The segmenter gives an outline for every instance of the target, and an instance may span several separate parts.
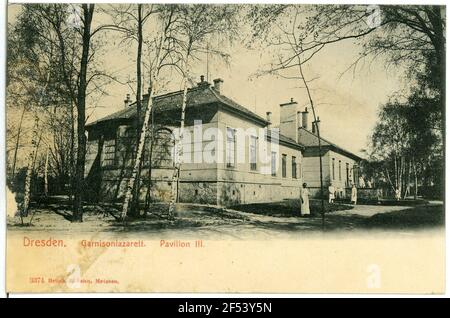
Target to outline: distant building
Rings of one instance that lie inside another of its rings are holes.
[[[323,183],[326,190],[331,183],[337,189],[342,189],[349,188],[354,182],[358,187],[359,169],[359,164],[362,158],[347,150],[321,137],[321,150],[323,173]],[[312,190],[313,192],[320,189],[319,147],[316,129],[318,124],[320,130],[320,118],[317,123],[311,122],[311,129],[309,128],[308,111],[307,108],[298,115],[302,117],[302,125],[299,129],[299,140],[305,147],[303,154],[303,176],[304,180]]]

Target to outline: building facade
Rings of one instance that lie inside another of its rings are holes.
[[[351,152],[346,150],[331,142],[321,137],[321,151],[319,154],[319,147],[316,129],[317,125],[320,125],[320,118],[317,123],[311,122],[311,129],[309,128],[308,113],[307,107],[304,111],[298,113],[298,117],[302,117],[302,125],[298,129],[299,140],[305,147],[303,154],[303,176],[304,180],[308,185],[312,192],[317,194],[320,190],[320,167],[319,156],[322,156],[322,165],[323,183],[326,194],[329,184],[333,185],[338,195],[344,195],[346,189],[351,188],[353,183],[358,185],[359,171],[359,163],[363,159]]]
[[[270,116],[263,118],[221,94],[222,79],[214,80],[213,86],[202,79],[198,85],[188,90],[184,137],[179,143],[175,142],[181,116],[182,91],[175,92],[155,97],[153,101],[152,122],[153,129],[149,132],[143,156],[139,192],[141,201],[168,201],[171,195],[172,179],[175,167],[176,145],[183,147],[179,181],[176,186],[178,201],[229,206],[237,204],[276,201],[299,197],[302,181],[303,146],[299,143],[298,134],[291,134],[299,128],[297,120],[281,124],[279,132],[271,127]],[[86,176],[87,192],[92,200],[107,201],[123,200],[124,190],[129,179],[133,165],[136,146],[136,104],[126,99],[124,109],[87,125],[88,141],[85,172]],[[292,107],[279,106],[282,115],[288,115]],[[148,94],[143,96],[142,104],[145,111],[148,104]]]

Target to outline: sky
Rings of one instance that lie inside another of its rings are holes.
[[[305,78],[314,79],[310,84],[317,114],[321,121],[321,133],[323,137],[350,151],[361,154],[361,150],[367,148],[368,138],[377,120],[377,113],[380,106],[387,101],[392,94],[402,89],[405,85],[402,79],[403,71],[398,69],[386,69],[383,60],[379,59],[371,63],[367,62],[359,67],[355,73],[351,71],[341,74],[356,60],[360,47],[351,41],[344,41],[327,46],[304,67]],[[198,79],[209,70],[209,82],[216,78],[224,79],[222,93],[264,118],[267,111],[271,111],[274,125],[279,123],[279,105],[288,101],[292,98],[298,102],[301,109],[308,105],[306,91],[298,81],[289,80],[273,76],[253,77],[255,73],[263,69],[270,58],[266,50],[248,49],[245,41],[236,41],[231,45],[223,45],[231,57],[228,65],[217,58],[210,57],[206,64],[206,55],[192,67],[192,76]],[[103,58],[105,70],[124,80],[135,77],[135,45],[118,47],[118,35],[110,34],[106,37],[108,48]],[[88,109],[88,122],[94,121],[123,108],[126,94],[131,94],[133,100],[133,93],[129,86],[117,83],[112,83],[104,88],[107,94],[97,100],[95,106]],[[13,22],[21,7],[13,4],[9,9],[9,22]],[[178,90],[181,86],[180,78],[174,78],[168,90]]]

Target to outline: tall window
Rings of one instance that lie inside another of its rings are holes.
[[[294,155],[292,158],[292,178],[296,179],[297,177],[297,167],[296,158]]]
[[[349,163],[346,163],[346,185],[349,186],[350,181],[350,177],[349,173],[350,173],[349,167]]]
[[[285,178],[286,178],[287,174],[286,168],[287,164],[287,156],[286,154],[282,154],[282,177]]]
[[[338,167],[339,181],[343,180],[342,179],[341,164],[341,160],[340,159],[338,163]]]
[[[116,141],[115,139],[111,139],[109,140],[105,140],[104,143],[104,152],[102,166],[105,167],[110,167],[115,165],[115,159],[116,145]]]
[[[250,139],[250,170],[255,171],[257,170],[257,137],[255,136],[251,136]]]
[[[226,163],[227,167],[234,167],[235,165],[235,158],[236,138],[236,134],[234,129],[230,128],[227,127],[227,132],[226,153]]]
[[[335,180],[335,158],[332,158],[332,179]]]
[[[277,154],[276,152],[272,152],[271,155],[271,174],[272,176],[276,176],[277,158]]]

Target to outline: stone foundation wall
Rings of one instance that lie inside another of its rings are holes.
[[[192,203],[211,204],[216,205],[217,203],[217,182],[185,182],[181,181],[179,184],[179,202]]]
[[[381,189],[365,188],[357,188],[357,195],[358,199],[372,200],[376,200],[383,197],[383,193]],[[336,199],[350,200],[351,196],[351,188],[340,189],[343,191],[336,192]],[[320,187],[312,187],[308,189],[310,193],[310,197],[315,198],[320,198]],[[328,187],[324,186],[323,192],[324,194],[324,198],[328,199]]]
[[[371,200],[377,200],[382,198],[383,197],[383,193],[381,189],[363,188],[358,188],[357,191],[357,195],[358,199]],[[346,188],[346,198],[350,199],[351,195],[351,188]]]
[[[229,182],[218,182],[218,205],[229,206],[240,204],[280,201],[287,199],[299,198],[300,192],[300,188],[297,186],[283,186],[279,184],[263,184],[251,183]]]
[[[217,205],[217,184],[210,182],[179,182],[179,202],[209,204]],[[108,202],[123,201],[126,187],[128,182],[128,178],[125,178],[120,181],[118,179],[114,180],[102,180],[99,199],[101,201]],[[171,193],[172,185],[171,181],[166,179],[167,180],[154,180],[153,183],[151,193],[151,197],[154,202],[169,202],[171,198]],[[148,186],[147,180],[141,180],[140,197],[140,202],[145,202]]]
[[[292,199],[299,198],[301,189],[297,186],[284,186],[280,185],[233,182],[205,182],[179,181],[179,201],[185,203],[195,203],[228,206],[250,203],[280,201],[287,199]],[[101,184],[100,195],[99,200],[108,202],[123,201],[128,178],[124,178],[119,183],[119,180],[104,179]],[[169,202],[171,194],[171,182],[168,180],[155,180],[153,184],[151,195],[154,202]],[[141,180],[140,201],[144,203],[147,191],[147,180]]]

